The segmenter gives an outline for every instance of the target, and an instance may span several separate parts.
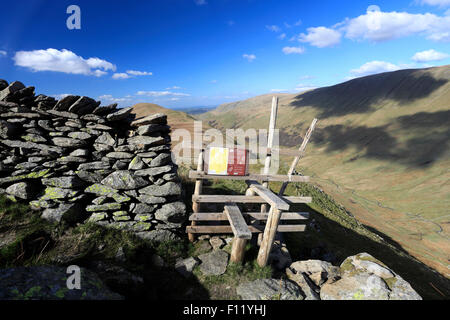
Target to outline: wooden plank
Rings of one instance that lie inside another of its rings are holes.
[[[231,226],[227,225],[219,226],[205,226],[196,225],[194,226],[186,226],[186,233],[205,234],[232,234],[233,232]],[[277,232],[302,232],[306,230],[306,225],[278,225]],[[255,233],[260,233],[264,232],[264,225],[251,225],[247,227],[249,228],[250,232]]]
[[[194,194],[194,196],[197,196],[201,194],[203,181],[201,179],[197,179],[195,183]],[[203,165],[204,167],[203,160],[203,150],[200,151],[198,158],[197,171],[200,172],[203,170]],[[195,213],[200,211],[200,203],[194,200],[193,201],[193,206],[192,204],[193,212]],[[195,239],[194,235],[190,233],[188,236],[189,241],[191,242],[195,241]],[[197,222],[193,221],[192,220],[191,224],[193,227],[196,223]]]
[[[315,128],[318,119],[314,118],[312,122],[298,151],[298,155],[297,156],[293,161],[287,175],[291,177],[294,172],[297,165],[299,161],[304,155],[306,148],[308,142]],[[282,196],[283,195],[288,184],[288,182],[283,182],[283,183],[278,194]]]
[[[244,180],[267,181],[273,181],[284,182],[288,181],[293,182],[309,182],[311,177],[307,176],[293,175],[291,177],[284,175],[271,175],[251,174],[244,176],[238,176],[216,175],[210,175],[203,171],[201,172],[190,170],[189,173],[189,178],[194,179],[204,179],[202,180],[211,179],[236,180]]]
[[[222,212],[210,212],[206,213],[193,213],[189,218],[190,221],[228,221],[228,218],[226,214]],[[309,212],[282,212],[280,220],[305,220],[309,219]],[[260,221],[268,220],[268,213],[252,212],[245,212],[241,214],[245,217],[249,216],[253,219]]]
[[[273,146],[274,138],[274,133],[276,124],[278,104],[278,99],[275,95],[272,100],[272,105],[269,126],[268,138],[267,147],[269,151]],[[271,150],[270,152],[268,151],[266,155],[264,170],[264,174],[268,176],[270,168],[271,162]],[[262,204],[261,208],[261,212],[266,212],[267,210],[267,204]],[[263,186],[267,188],[268,186],[268,181],[264,181]]]
[[[256,182],[254,182],[250,184],[249,188],[254,191],[261,197],[273,207],[274,207],[279,210],[289,210],[290,206],[287,202],[286,202],[280,197],[279,197],[270,190],[262,185]]]
[[[235,237],[232,244],[232,248],[231,252],[230,261],[236,263],[240,263],[243,261],[245,253],[245,249],[248,239]],[[250,232],[250,236],[251,238],[251,234]]]
[[[225,205],[224,210],[225,214],[226,214],[229,221],[231,227],[236,238],[245,239],[251,239],[251,233],[248,228],[247,224],[242,215],[241,212],[236,204]]]
[[[193,195],[192,200],[201,203],[260,203],[258,204],[267,202],[262,197],[258,196],[230,195]],[[287,196],[283,197],[279,197],[289,204],[312,203],[312,197],[302,197]]]

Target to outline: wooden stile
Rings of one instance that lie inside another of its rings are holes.
[[[195,183],[194,194],[194,196],[199,196],[202,191],[202,186],[203,182],[201,179],[197,179]],[[201,150],[199,154],[197,167],[197,171],[200,172],[203,170],[203,150]],[[193,212],[195,213],[200,211],[200,204],[197,200],[196,202],[193,198]],[[193,233],[189,233],[188,236],[189,241],[192,242],[196,239]],[[193,226],[197,223],[195,221],[191,221],[191,226]]]

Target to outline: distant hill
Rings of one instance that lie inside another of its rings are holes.
[[[190,115],[197,115],[208,112],[213,110],[218,106],[195,106],[197,107],[192,107],[175,109],[173,110],[180,111],[186,113]]]
[[[347,208],[363,223],[376,229],[384,234],[386,239],[392,239],[414,256],[449,277],[448,260],[450,249],[450,217],[448,212],[450,198],[450,65],[434,68],[403,70],[379,74],[351,80],[334,86],[320,88],[299,94],[276,94],[279,98],[279,108],[277,126],[280,130],[280,144],[289,147],[298,147],[313,117],[319,118],[318,127],[307,150],[307,155],[299,164],[304,173],[312,176],[315,183]],[[224,104],[214,110],[197,116],[217,128],[267,128],[269,121],[272,93],[237,102]]]

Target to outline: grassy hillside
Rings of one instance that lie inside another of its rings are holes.
[[[449,277],[450,227],[450,217],[448,210],[450,203],[450,159],[449,155],[450,117],[450,65],[436,68],[397,71],[356,79],[334,86],[309,91],[302,94],[280,94],[277,126],[280,130],[280,144],[289,147],[298,147],[307,128],[314,117],[319,118],[318,126],[308,147],[307,156],[299,163],[303,173],[313,177],[312,182],[344,206],[364,224],[377,230],[423,262]],[[243,101],[223,105],[215,110],[199,116],[216,128],[268,128],[272,95],[264,95]]]

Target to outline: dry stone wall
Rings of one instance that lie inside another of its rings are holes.
[[[42,94],[35,96],[34,87],[27,87],[17,81],[10,84],[0,79],[0,191],[13,200],[27,201],[33,210],[40,210],[43,218],[56,222],[76,223],[90,221],[104,226],[133,231],[143,238],[160,241],[174,239],[186,217],[186,208],[180,197],[182,192],[175,165],[172,161],[170,147],[170,128],[167,124],[167,117],[163,114],[154,114],[142,119],[133,119],[132,108],[117,109],[117,105],[100,106],[100,102],[84,96],[68,96],[58,101]]]

